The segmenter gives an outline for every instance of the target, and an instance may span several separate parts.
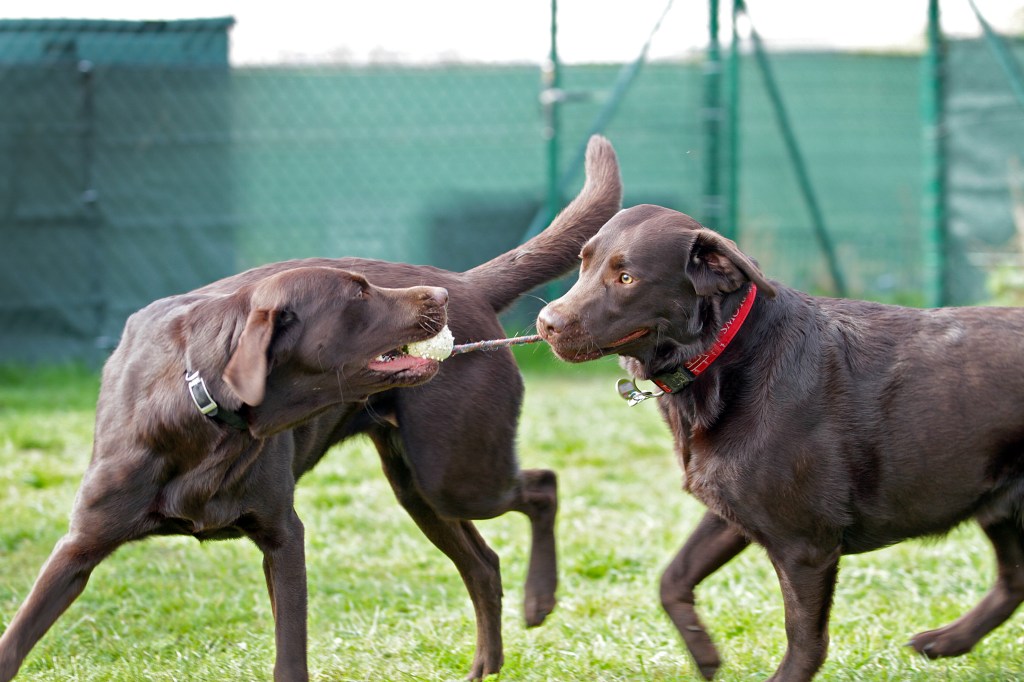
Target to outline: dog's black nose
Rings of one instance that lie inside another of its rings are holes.
[[[566,319],[550,305],[543,308],[540,312],[537,319],[537,329],[541,336],[546,338],[560,334],[566,326]]]

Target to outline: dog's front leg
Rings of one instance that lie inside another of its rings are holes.
[[[696,612],[694,590],[698,584],[748,546],[749,541],[730,524],[711,512],[707,512],[679,552],[666,569],[661,578],[660,593],[662,605],[678,630],[695,661],[702,677],[711,680],[720,665],[720,658],[715,646],[707,633]]]
[[[307,659],[307,586],[304,551],[304,526],[293,509],[286,519],[271,531],[264,530],[250,535],[264,555],[263,566],[275,622],[276,657],[274,671],[275,682],[304,682],[308,680]]]
[[[807,543],[768,548],[768,554],[778,574],[784,601],[787,650],[782,663],[768,682],[802,682],[810,680],[826,659],[828,644],[828,622],[837,576],[839,559],[841,552],[838,546],[828,549]]]

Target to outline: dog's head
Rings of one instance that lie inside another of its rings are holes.
[[[537,320],[538,331],[563,361],[580,362],[615,353],[639,360],[637,376],[645,377],[679,365],[689,357],[704,351],[709,332],[716,333],[723,299],[741,289],[746,282],[755,282],[763,295],[774,296],[774,287],[767,282],[755,262],[738,250],[735,243],[706,228],[687,215],[660,206],[642,205],[618,212],[582,249],[579,279],[566,295],[544,307]]]
[[[431,379],[439,369],[439,361],[413,357],[401,352],[404,345],[434,336],[446,325],[447,290],[428,286],[392,289],[373,285],[360,275],[331,267],[300,267],[276,273],[226,296],[215,306],[197,307],[190,317],[189,352],[197,364],[222,373],[220,378],[230,392],[226,405],[264,406],[261,412],[277,412],[293,423],[332,404],[362,400],[372,393],[395,387],[416,385]]]

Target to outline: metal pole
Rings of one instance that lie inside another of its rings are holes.
[[[601,133],[613,118],[625,96],[640,72],[643,65],[646,61],[651,43],[672,6],[674,0],[668,0],[666,6],[648,37],[638,56],[632,63],[623,65],[619,72],[611,92],[584,135],[575,155],[568,164],[557,185],[559,195],[568,188],[583,168],[587,144],[591,135]],[[555,214],[546,215],[546,207],[542,206],[537,212],[521,238],[519,243],[524,243],[545,228]]]
[[[1007,78],[1018,103],[1024,106],[1024,78],[1020,66],[1011,50],[1008,49],[1004,42],[979,11],[974,0],[969,0],[972,9],[983,30],[986,40],[993,52],[996,59]]]
[[[95,64],[88,60],[81,60],[77,63],[78,79],[81,95],[79,110],[79,145],[81,162],[80,179],[82,189],[79,199],[82,224],[91,234],[90,253],[93,270],[91,277],[93,320],[94,352],[103,353],[112,349],[114,344],[105,334],[106,322],[109,304],[105,291],[103,262],[104,258],[102,223],[97,203],[99,198],[96,186],[96,96]]]
[[[815,234],[825,256],[836,294],[842,297],[847,295],[846,285],[822,212],[785,106],[760,36],[752,25],[750,31],[756,60],[762,75],[765,87],[773,108],[789,156],[797,177],[798,185],[810,215]],[[739,0],[740,8],[746,13],[745,2]]]
[[[542,77],[543,89],[541,95],[544,117],[544,128],[543,133],[546,143],[547,171],[546,169],[547,187],[545,204],[546,218],[543,222],[547,223],[560,211],[562,202],[559,181],[559,154],[560,106],[564,94],[561,88],[560,66],[557,47],[557,0],[551,0],[550,25],[550,47],[549,56],[542,69]]]
[[[701,111],[704,130],[704,162],[705,167],[702,215],[702,222],[707,226],[720,231],[723,227],[722,218],[721,172],[720,163],[721,132],[723,115],[721,103],[721,75],[722,69],[719,36],[719,0],[709,0],[709,39],[706,58],[704,62],[704,106]]]
[[[739,210],[739,149],[740,63],[739,39],[737,25],[737,18],[741,4],[740,0],[734,0],[731,13],[731,39],[728,78],[728,160],[727,169],[728,177],[726,209],[727,213],[725,223],[722,227],[722,233],[734,240],[738,240],[739,234],[738,214]]]
[[[932,307],[948,303],[946,198],[944,122],[944,65],[939,0],[928,0],[927,46],[922,73],[922,95],[921,106],[924,155],[924,183],[922,201],[923,253],[923,270],[925,294],[925,305]]]

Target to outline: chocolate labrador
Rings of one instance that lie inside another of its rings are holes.
[[[524,387],[510,351],[462,355],[443,363],[402,353],[404,345],[435,335],[447,321],[458,342],[503,336],[497,314],[522,293],[571,269],[580,246],[620,208],[621,188],[614,151],[606,140],[595,136],[589,144],[585,187],[549,228],[520,247],[462,274],[426,267],[349,258],[297,260],[267,265],[149,305],[129,318],[121,341],[104,368],[98,405],[93,456],[75,502],[68,534],[59,541],[27,598],[0,638],[0,682],[10,681],[33,645],[82,591],[93,568],[122,544],[154,534],[185,534],[202,540],[247,536],[261,549],[276,631],[275,680],[307,680],[306,587],[302,525],[293,507],[294,484],[335,444],[358,433],[368,434],[378,449],[385,472],[399,500],[428,538],[453,560],[467,586],[477,617],[477,645],[470,678],[498,672],[503,660],[500,624],[502,590],[498,559],[470,522],[516,510],[528,515],[534,533],[524,598],[527,625],[539,625],[555,605],[556,575],[554,524],[557,504],[555,475],[547,470],[519,470],[513,442]]]
[[[658,390],[642,391],[628,383],[622,393],[634,401],[654,396],[673,434],[687,489],[709,509],[661,578],[661,601],[705,678],[711,679],[720,665],[719,655],[695,612],[695,586],[754,541],[764,547],[778,575],[784,599],[787,650],[772,680],[810,680],[826,659],[829,614],[841,555],[869,551],[913,537],[941,534],[969,518],[978,522],[994,546],[999,571],[995,586],[976,607],[949,625],[914,636],[910,646],[931,658],[962,655],[1007,618],[1024,599],[1024,410],[1024,375],[1017,370],[1024,355],[1024,309],[974,307],[925,310],[811,296],[765,279],[757,265],[731,242],[682,213],[645,204],[620,212],[583,247],[579,281],[567,294],[541,310],[537,329],[563,360],[578,362],[613,353],[634,377],[653,381]]]

